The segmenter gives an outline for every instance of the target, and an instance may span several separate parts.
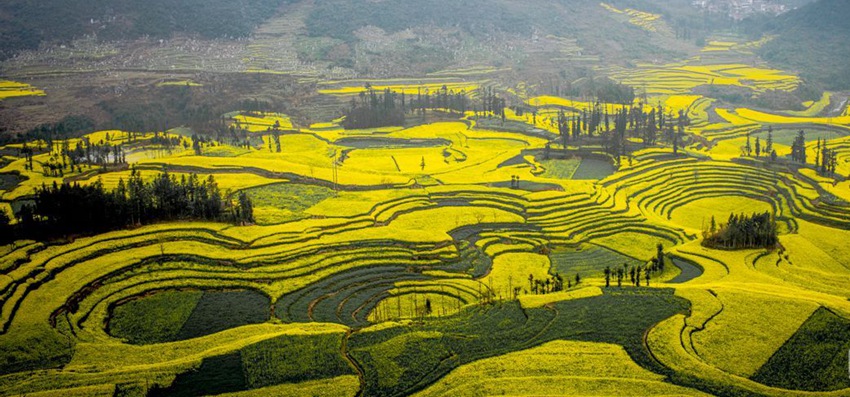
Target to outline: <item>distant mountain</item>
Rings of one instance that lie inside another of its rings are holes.
[[[760,55],[767,60],[779,66],[797,71],[804,79],[821,84],[825,89],[836,90],[850,89],[850,0],[819,0],[789,12],[768,23],[765,27],[766,32],[778,36],[760,50]]]
[[[273,17],[279,18],[283,3],[301,3],[308,12],[285,22],[305,27],[309,38],[294,43],[300,57],[309,62],[326,60],[342,66],[386,70],[390,65],[427,70],[460,60],[472,63],[532,62],[529,67],[536,68],[540,52],[550,53],[547,59],[593,59],[597,56],[607,62],[655,61],[675,59],[695,52],[701,40],[720,24],[708,18],[691,5],[690,0],[560,0],[348,0],[0,0],[0,60],[20,50],[36,48],[43,43],[60,44],[88,35],[95,35],[101,40],[130,40],[140,37],[167,38],[175,34],[195,34],[203,38],[245,37],[255,33],[257,27]],[[369,53],[366,58],[352,56],[356,51]]]
[[[575,54],[598,55],[605,61],[664,60],[683,56],[697,49],[695,43],[718,25],[691,5],[691,0],[532,0],[526,1],[504,0],[314,0],[315,6],[306,21],[309,36],[327,37],[353,44],[373,41],[376,51],[387,51],[387,44],[379,39],[408,38],[409,47],[437,47],[450,42],[453,58],[464,57],[463,51],[483,45],[511,58],[514,54],[534,52],[532,41],[544,51],[551,50],[543,42],[567,38],[575,41],[574,54],[563,45],[564,58],[576,58]],[[402,40],[397,40],[391,44],[396,45]]]
[[[36,48],[43,42],[62,43],[87,35],[95,35],[104,40],[132,39],[144,36],[159,37],[168,37],[175,33],[197,34],[206,38],[229,37],[243,37],[251,34],[256,26],[275,14],[281,4],[289,0],[84,0],[2,0],[0,4],[0,59],[18,50]]]

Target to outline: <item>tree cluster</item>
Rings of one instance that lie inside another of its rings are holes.
[[[381,93],[371,89],[366,92],[362,92],[359,96],[359,100],[352,98],[350,107],[345,114],[345,118],[342,123],[343,128],[354,129],[370,128],[386,126],[398,126],[404,124],[406,102],[403,93],[399,94],[388,89]]]
[[[807,161],[807,156],[805,144],[805,131],[800,130],[794,141],[792,145],[791,156],[792,160],[798,162],[805,164]]]
[[[666,114],[663,107],[646,107],[641,104],[622,108],[613,113],[608,111],[609,106],[597,100],[591,109],[585,109],[571,117],[567,117],[563,111],[559,113],[557,120],[553,120],[553,124],[558,128],[561,144],[565,149],[570,141],[578,141],[584,137],[591,138],[597,136],[601,137],[604,150],[613,157],[617,159],[626,154],[626,144],[627,138],[640,138],[646,146],[655,145],[659,140],[663,140],[672,145],[676,153],[681,145],[684,129],[690,122],[686,114],[680,110],[677,118],[671,113]]]
[[[704,245],[714,248],[733,249],[768,248],[774,247],[778,241],[778,231],[773,216],[768,212],[749,215],[741,214],[731,214],[726,224],[717,225],[713,216],[709,229],[704,232]]]
[[[462,115],[471,110],[475,110],[477,114],[481,113],[504,118],[505,100],[497,96],[491,88],[483,89],[480,103],[473,103],[466,91],[462,90],[456,91],[450,90],[445,86],[438,90],[433,92],[420,88],[415,96],[393,91],[388,88],[380,92],[367,85],[365,91],[360,93],[359,98],[352,98],[349,108],[346,112],[341,126],[350,129],[356,129],[403,125],[407,114],[413,114],[424,115],[427,110],[438,110]]]
[[[213,176],[201,181],[196,174],[184,175],[179,178],[165,171],[150,181],[144,181],[140,172],[133,170],[127,182],[121,179],[115,189],[108,191],[99,180],[91,185],[69,184],[54,184],[37,188],[33,204],[23,205],[16,215],[19,221],[15,231],[21,237],[51,238],[70,235],[99,233],[107,231],[165,221],[186,220],[226,221],[238,224],[253,223],[253,205],[250,198],[243,191],[238,194],[234,203],[229,194],[222,195]]]
[[[838,162],[838,154],[836,150],[828,148],[826,141],[819,138],[817,143],[815,164],[819,172],[823,175],[830,176],[835,175]]]
[[[555,275],[541,279],[535,278],[531,273],[528,278],[529,284],[529,288],[525,293],[537,294],[541,295],[560,291],[564,290],[564,279],[558,272]],[[514,296],[519,295],[520,287],[514,287]],[[576,278],[576,285],[580,279],[580,277],[577,273]],[[571,281],[567,280],[569,287],[572,287]]]

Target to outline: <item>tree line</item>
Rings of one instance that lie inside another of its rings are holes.
[[[116,188],[107,190],[100,179],[89,185],[74,183],[44,185],[36,189],[33,203],[23,205],[15,215],[19,223],[10,227],[8,219],[0,219],[0,232],[4,236],[19,238],[54,238],[72,235],[86,235],[166,221],[187,220],[224,221],[242,225],[253,223],[253,204],[249,196],[243,192],[234,195],[229,192],[222,194],[212,174],[203,181],[195,174],[176,176],[165,170],[150,181],[144,181],[140,171],[133,169],[127,181],[120,179]]]
[[[67,116],[56,122],[41,124],[25,132],[16,134],[0,134],[0,144],[4,145],[12,143],[22,143],[34,141],[42,141],[47,142],[49,147],[52,140],[61,140],[86,134],[95,131],[95,121],[86,116],[76,115],[71,116]]]
[[[609,289],[612,279],[616,279],[617,287],[621,287],[627,275],[632,286],[641,287],[641,279],[644,279],[644,285],[649,287],[652,274],[659,272],[663,272],[665,267],[665,262],[663,250],[663,245],[659,243],[657,246],[657,251],[656,256],[651,259],[645,266],[630,266],[625,262],[622,267],[611,268],[607,265],[603,272],[605,280],[605,287]]]

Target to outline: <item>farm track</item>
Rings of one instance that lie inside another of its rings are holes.
[[[351,335],[357,331],[350,329],[345,332],[341,347],[341,354],[351,367],[357,374],[359,382],[359,387],[355,397],[362,397],[364,392],[366,383],[364,371],[357,361],[351,356],[348,347],[348,343]]]

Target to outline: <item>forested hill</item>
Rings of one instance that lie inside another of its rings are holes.
[[[168,37],[175,33],[198,34],[205,38],[228,37],[242,37],[251,34],[255,27],[274,14],[283,3],[293,0],[2,0],[0,4],[0,58],[8,56],[16,50],[37,48],[42,42],[65,42],[81,36],[93,34],[104,40],[130,39],[144,36],[159,37]]]
[[[850,89],[850,43],[847,39],[850,35],[850,0],[820,0],[783,15],[766,25],[767,33],[776,34],[776,38],[762,48],[761,55],[769,61],[786,68],[796,70],[807,80],[820,83],[827,89],[837,90]]]

